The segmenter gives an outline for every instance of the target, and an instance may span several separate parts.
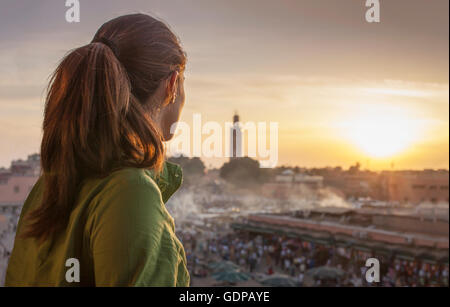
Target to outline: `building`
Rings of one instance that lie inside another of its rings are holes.
[[[375,173],[367,171],[361,171],[356,173],[346,172],[332,172],[324,176],[324,185],[335,188],[341,191],[345,196],[347,198],[354,197],[352,198],[369,197],[376,199],[379,199],[378,175]]]
[[[7,206],[21,206],[26,199],[29,193],[39,177],[40,171],[40,158],[38,154],[28,156],[28,160],[17,160],[12,162],[10,169],[0,169],[0,206],[4,207]]]
[[[287,200],[290,195],[299,194],[307,190],[312,191],[320,190],[323,186],[323,176],[314,176],[302,173],[296,175],[293,170],[287,169],[289,170],[285,170],[280,174],[275,176],[274,181],[267,183],[263,185],[262,190],[263,196],[270,197]]]
[[[381,184],[384,195],[385,198],[391,201],[397,201],[403,203],[411,203],[415,204],[424,203],[449,203],[449,172],[445,170],[436,171],[432,170],[426,170],[424,171],[409,171],[383,172],[381,175]]]
[[[15,235],[22,206],[32,188],[40,176],[40,156],[37,154],[28,156],[27,160],[19,160],[13,161],[9,169],[0,168],[0,286],[2,286],[6,271],[8,260],[13,248]]]
[[[323,177],[321,176],[315,176],[304,174],[296,174],[293,179],[295,185],[302,185],[314,190],[315,190],[319,189],[323,187]]]
[[[384,171],[379,173],[368,171],[346,171],[329,169],[318,173],[324,176],[324,185],[342,191],[346,198],[368,198],[402,204],[437,203],[449,203],[449,174],[448,170],[399,171]]]
[[[243,157],[243,142],[242,129],[240,123],[239,115],[235,114],[233,118],[233,125],[231,129],[230,136],[231,136],[230,141],[230,157],[232,158]]]

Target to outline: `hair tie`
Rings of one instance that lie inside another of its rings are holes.
[[[116,57],[118,58],[118,53],[119,55],[118,49],[115,43],[108,39],[104,37],[100,37],[98,40],[98,42],[102,43],[110,48]]]

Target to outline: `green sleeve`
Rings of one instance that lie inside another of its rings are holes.
[[[123,182],[104,194],[95,209],[94,217],[90,229],[90,244],[93,258],[96,286],[188,286],[189,278],[186,268],[186,258],[181,244],[175,235],[173,220],[167,211],[161,198],[161,194],[154,181],[135,180]]]

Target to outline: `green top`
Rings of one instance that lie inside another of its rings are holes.
[[[52,239],[38,245],[35,239],[23,239],[17,236],[9,263],[6,276],[6,286],[189,286],[190,277],[186,267],[186,258],[183,246],[175,234],[173,219],[165,208],[165,203],[181,184],[182,180],[181,168],[177,165],[166,162],[160,176],[155,179],[152,171],[134,168],[125,168],[114,172],[104,179],[88,179],[83,182],[80,193],[70,217],[67,228]],[[30,193],[23,207],[16,234],[23,233],[24,214],[39,205],[43,190],[42,179],[39,179]],[[75,275],[76,265],[66,261],[71,258],[77,259],[79,264],[79,282],[68,282],[66,276],[72,281]]]

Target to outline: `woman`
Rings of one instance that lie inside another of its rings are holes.
[[[178,166],[164,162],[163,142],[172,138],[171,126],[178,121],[184,102],[184,72],[186,57],[177,38],[164,23],[146,15],[134,14],[112,19],[99,29],[91,43],[73,51],[62,60],[51,80],[46,101],[41,150],[42,175],[30,193],[24,205],[19,222],[14,248],[8,264],[6,286],[189,286],[189,280],[184,249],[174,233],[174,223],[164,204],[181,184],[181,170]]]

